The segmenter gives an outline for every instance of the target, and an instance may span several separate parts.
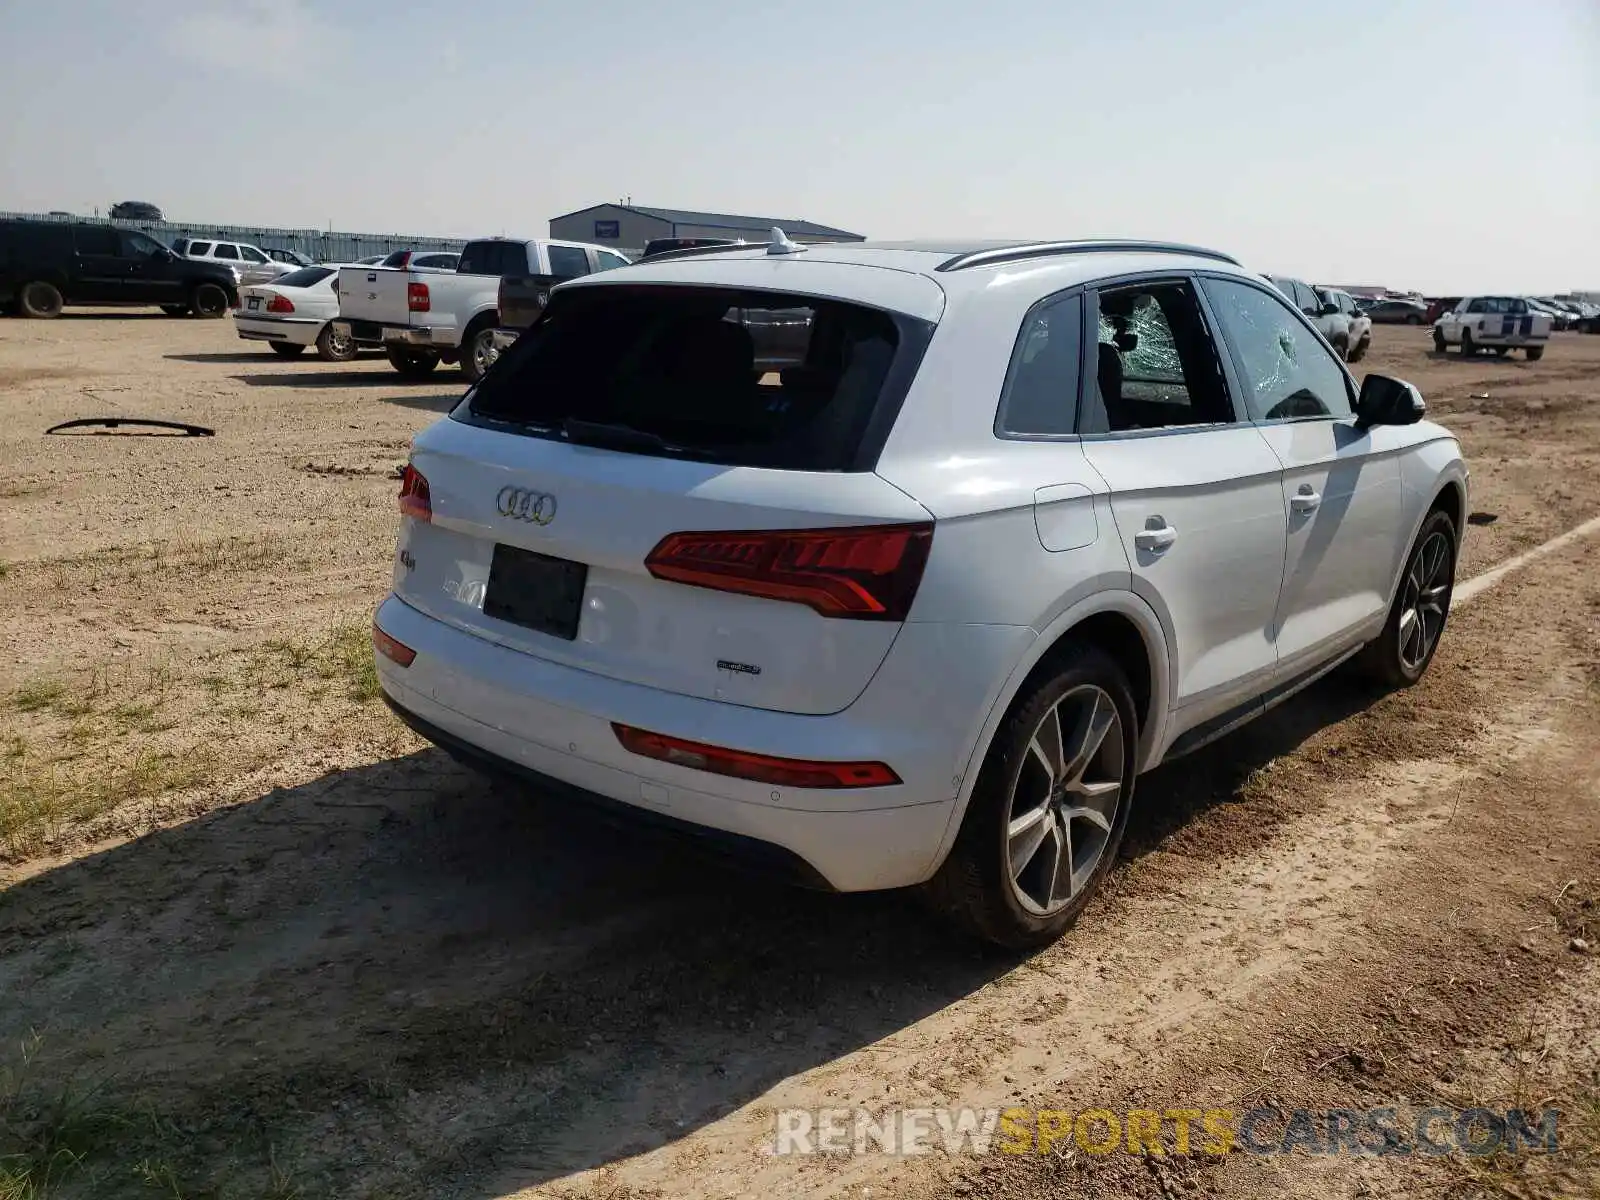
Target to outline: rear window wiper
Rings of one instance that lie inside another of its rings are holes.
[[[568,416],[563,423],[562,432],[570,443],[628,451],[643,451],[682,456],[691,452],[688,448],[668,442],[658,435],[621,424],[594,422]]]

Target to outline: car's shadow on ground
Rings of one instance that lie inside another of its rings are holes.
[[[191,318],[174,317],[160,311],[92,310],[88,311],[68,309],[60,313],[56,319],[66,321],[113,321],[146,320],[175,321]]]
[[[462,390],[434,394],[415,393],[378,397],[381,402],[411,409],[426,410],[441,414],[450,412],[462,400]]]
[[[395,387],[406,382],[392,369],[385,365],[376,369],[344,369],[321,367],[308,363],[309,369],[296,371],[292,367],[269,374],[246,373],[231,377],[251,387],[325,388],[363,386]],[[436,388],[441,381],[426,379],[417,381],[418,385],[432,383]]]
[[[205,364],[220,363],[252,363],[264,365],[273,361],[282,361],[270,352],[233,351],[232,352],[166,354],[162,357],[166,360]]]
[[[118,1150],[130,1159],[162,1153],[204,1176],[217,1156],[261,1166],[287,1146],[302,1147],[335,1194],[386,1192],[386,1178],[432,1195],[447,1181],[493,1197],[660,1147],[755,1100],[781,1081],[871,1044],[972,993],[1019,961],[959,938],[905,894],[822,896],[757,881],[688,854],[678,842],[614,826],[471,774],[431,749],[289,787],[44,872],[0,894],[0,1044],[11,1046],[35,1029],[49,1050],[35,1078],[102,1081],[94,1101],[132,1130]],[[1252,770],[1372,698],[1344,683],[1323,683],[1302,704],[1145,779],[1127,853],[1148,854],[1210,805],[1234,798]],[[182,1144],[148,1145],[164,1129],[183,1130]],[[1107,906],[1091,906],[1086,920],[1108,920]]]

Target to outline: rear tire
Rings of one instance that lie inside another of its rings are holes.
[[[1355,363],[1360,361],[1366,354],[1370,346],[1370,339],[1363,338],[1348,355],[1346,361],[1350,363]]]
[[[433,352],[412,350],[395,347],[388,347],[387,356],[392,367],[404,378],[411,380],[425,380],[438,367],[440,360],[439,355]]]
[[[1412,326],[1420,326],[1423,320],[1419,314],[1411,313],[1405,319],[1405,324]]]
[[[64,306],[64,299],[59,289],[49,282],[36,280],[25,283],[19,291],[17,302],[19,311],[23,316],[34,319],[52,319],[60,315]]]
[[[1441,330],[1436,328],[1433,332],[1433,341],[1436,353],[1442,354],[1446,352],[1448,344]]]
[[[1445,511],[1436,509],[1427,516],[1410,552],[1385,625],[1379,637],[1366,646],[1359,657],[1359,665],[1368,676],[1390,687],[1408,687],[1421,680],[1438,646],[1448,618],[1459,545],[1453,521]]]
[[[218,284],[202,283],[195,288],[191,294],[189,307],[195,316],[206,319],[219,319],[227,313],[229,303],[227,294]]]
[[[492,343],[494,323],[490,322],[469,331],[461,346],[460,359],[462,373],[469,383],[477,383],[492,365],[496,356]]]
[[[1127,678],[1114,660],[1097,646],[1069,643],[1053,653],[1048,672],[1017,697],[987,751],[953,849],[924,891],[945,915],[981,939],[1015,950],[1049,944],[1070,927],[1113,867],[1132,806],[1138,741],[1137,716]]]
[[[189,306],[185,304],[169,304],[161,306],[161,311],[166,315],[170,317],[186,317],[190,311]]]
[[[295,358],[304,353],[306,347],[300,344],[280,342],[270,343],[272,351],[281,357],[288,358]]]
[[[331,321],[323,327],[316,341],[316,347],[319,358],[329,362],[343,362],[352,360],[357,356],[358,348],[353,336],[340,337],[334,333]]]
[[[1545,347],[1540,346],[1535,347],[1531,346],[1526,348],[1526,357],[1528,361],[1538,361],[1543,358]]]

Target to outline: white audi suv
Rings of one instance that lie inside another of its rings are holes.
[[[1113,863],[1140,773],[1224,734],[1355,655],[1392,686],[1418,680],[1446,624],[1469,478],[1456,439],[1428,420],[1414,387],[1376,375],[1358,385],[1305,317],[1264,279],[1213,250],[1145,242],[795,245],[777,233],[770,245],[688,250],[560,285],[544,313],[449,414],[417,437],[403,478],[394,583],[373,624],[381,687],[403,720],[460,758],[685,831],[808,884],[846,891],[920,885],[977,934],[1008,946],[1039,945],[1067,928]],[[750,315],[803,312],[811,329],[803,355],[776,372],[756,366]]]

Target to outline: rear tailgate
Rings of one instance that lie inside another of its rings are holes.
[[[413,277],[408,271],[378,267],[345,266],[340,269],[338,284],[339,312],[341,320],[359,321],[392,326],[406,326],[411,324],[413,315],[409,307],[407,286]]]
[[[499,323],[502,328],[524,329],[533,323],[544,310],[552,288],[566,277],[545,274],[535,275],[509,275],[502,278],[499,287]]]
[[[609,677],[686,695],[793,713],[822,714],[843,710],[867,687],[909,615],[933,532],[928,511],[870,469],[934,329],[928,320],[864,303],[717,285],[667,288],[572,283],[554,291],[547,315],[516,342],[454,413],[417,437],[411,461],[427,482],[430,518],[404,517],[393,589],[404,601],[442,621],[516,650]],[[793,347],[802,369],[761,373],[747,321],[771,322],[777,314],[805,316],[810,338]],[[909,284],[908,299],[926,310],[943,297],[931,280]]]
[[[926,510],[875,474],[778,471],[664,459],[507,434],[446,419],[418,436],[411,460],[430,486],[432,521],[403,518],[392,587],[406,603],[444,622],[519,651],[614,678],[687,695],[794,713],[825,714],[845,708],[864,690],[901,628],[896,621],[827,618],[804,604],[728,593],[655,578],[646,568],[646,557],[667,535],[684,531],[798,529],[929,521]],[[490,573],[513,570],[500,562],[528,562],[510,548],[561,561],[554,565],[536,560],[523,586],[551,591],[574,587],[575,636],[533,629],[521,621],[485,614],[496,607]]]

